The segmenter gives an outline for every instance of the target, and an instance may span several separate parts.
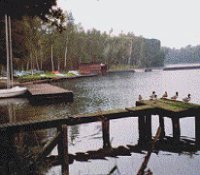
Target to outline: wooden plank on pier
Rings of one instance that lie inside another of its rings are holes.
[[[135,114],[133,113],[140,113],[138,112],[142,113],[140,114],[141,116],[143,112],[145,115],[147,112],[151,112],[151,115],[155,110],[157,108],[151,105],[142,105],[140,106],[134,107],[124,108],[131,113]]]
[[[31,94],[31,95],[35,96],[33,95],[41,95],[48,94],[46,95],[53,94],[60,94],[64,93],[73,92],[56,86],[54,86],[50,84],[44,83],[46,84],[37,84],[29,85],[27,86],[28,90]]]
[[[50,99],[57,100],[55,99],[66,100],[70,101],[73,100],[73,92],[66,89],[61,88],[50,84],[45,83],[43,84],[33,84],[27,85],[28,90],[29,94],[29,96],[32,102],[33,101],[38,102],[38,103],[42,101],[40,100]]]
[[[101,121],[106,119],[107,120],[117,119],[131,117],[146,116],[155,115],[155,114],[173,118],[173,117],[177,117],[178,118],[183,117],[198,116],[200,111],[200,105],[190,104],[186,104],[182,102],[174,101],[174,102],[166,100],[163,102],[163,100],[152,101],[148,100],[150,101],[143,101],[137,102],[140,106],[123,109],[119,109],[104,111],[99,111],[94,113],[86,114],[80,114],[72,116],[69,116],[68,114],[61,116],[63,117],[55,118],[51,118],[43,120],[34,120],[15,123],[8,123],[0,125],[0,131],[8,131],[12,132],[27,131],[31,131],[39,129],[45,129],[50,128],[57,127],[60,125],[66,124],[70,126],[71,125],[76,125],[86,123]],[[166,106],[162,103],[166,103]],[[169,107],[174,106],[171,108]]]
[[[142,111],[140,105],[139,107],[135,107],[134,112],[128,112],[130,111],[124,109],[120,109],[104,111],[99,111],[94,113],[86,114],[81,114],[72,116],[66,115],[63,114],[63,117],[56,118],[52,118],[40,120],[33,120],[15,123],[7,123],[0,125],[0,131],[7,131],[14,132],[27,131],[31,131],[41,129],[46,129],[50,128],[57,127],[64,124],[71,125],[75,125],[79,124],[86,123],[101,121],[106,119],[108,120],[124,118],[131,117],[135,117],[144,113],[144,109]],[[149,113],[147,108],[145,111]]]

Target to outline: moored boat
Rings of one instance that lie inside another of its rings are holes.
[[[4,98],[15,97],[22,95],[26,93],[27,89],[26,87],[22,87],[17,86],[7,89],[0,89],[0,98]]]

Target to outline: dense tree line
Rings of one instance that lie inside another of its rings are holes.
[[[174,49],[168,48],[162,48],[165,50],[166,54],[166,58],[165,60],[166,64],[170,64],[183,63],[199,63],[200,61],[200,45],[194,46],[189,45],[183,48],[178,49],[172,48]]]
[[[72,14],[66,12],[65,17],[62,22],[63,31],[62,32],[56,27],[51,25],[53,23],[44,23],[40,18],[31,16],[24,17],[20,20],[12,20],[13,53],[15,64],[15,69],[25,70],[27,69],[50,70],[60,70],[60,71],[72,69],[77,69],[80,63],[88,63],[92,62],[97,63],[105,63],[109,66],[114,65],[131,65],[135,67],[143,67],[162,66],[163,64],[165,55],[160,45],[160,41],[155,39],[146,39],[142,37],[137,37],[132,33],[124,34],[122,33],[117,36],[112,36],[112,30],[108,33],[93,29],[85,31],[80,24],[74,24],[74,20]],[[4,21],[0,20],[0,60],[2,64],[5,64],[5,44]]]

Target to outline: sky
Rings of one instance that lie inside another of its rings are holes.
[[[132,32],[137,36],[142,36],[146,38],[153,38],[161,40],[161,45],[173,48],[180,48],[189,45],[195,46],[200,44],[200,0],[58,0],[58,6],[64,10],[71,11],[75,20],[75,24],[81,23],[84,29],[90,29],[94,28],[101,31],[109,31],[112,27],[113,31],[113,34],[117,35],[123,31],[123,33]]]

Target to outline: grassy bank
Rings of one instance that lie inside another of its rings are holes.
[[[109,67],[109,71],[116,71],[129,70],[134,70],[132,69],[137,68],[131,65],[123,65],[119,64],[121,65],[112,65]]]
[[[72,77],[76,76],[76,75],[72,73],[56,74],[49,72],[45,72],[47,73],[38,74],[28,75],[24,75],[17,78],[18,81],[22,83],[23,82],[35,81],[42,80],[47,80],[59,78],[63,78]]]

